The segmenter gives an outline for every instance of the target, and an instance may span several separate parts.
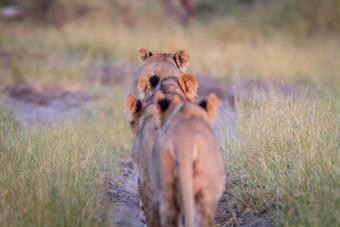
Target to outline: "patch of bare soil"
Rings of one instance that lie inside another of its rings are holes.
[[[264,81],[252,79],[241,79],[238,83],[230,84],[223,84],[217,79],[206,76],[197,76],[196,79],[199,85],[198,90],[198,97],[199,101],[207,97],[211,93],[215,93],[221,102],[226,102],[234,109],[236,100],[240,98],[247,100],[252,99],[260,99],[263,94],[267,94],[272,91],[274,91],[286,95],[294,94],[298,91],[301,90],[302,86],[298,84],[292,84],[286,83],[282,81],[270,80]]]
[[[82,108],[92,99],[87,93],[80,91],[74,92],[66,90],[60,87],[46,86],[40,86],[36,84],[19,84],[10,89],[5,102],[10,109],[15,113],[21,123],[34,122],[36,121],[41,122],[55,123],[67,118],[78,118],[81,113]]]
[[[0,18],[5,20],[8,21],[12,21],[21,20],[23,19],[25,14],[23,9],[22,9],[19,7],[14,5],[12,6],[8,6],[0,8]]]
[[[34,60],[40,60],[44,58],[45,56],[46,55],[38,51],[22,54],[24,53],[17,51],[11,51],[4,49],[0,49],[0,65],[2,62],[3,66],[8,66],[10,62],[12,59],[21,60],[27,59]]]
[[[138,208],[137,185],[137,176],[134,171],[132,161],[121,162],[120,175],[115,179],[106,179],[104,183],[104,187],[109,198],[109,206],[111,210],[109,219],[111,222],[111,226],[125,226],[142,227],[145,223],[141,220],[144,220],[144,214]]]
[[[135,74],[137,70],[136,64],[134,64],[126,62],[117,62],[113,64],[112,63],[100,62],[96,62],[91,64],[86,68],[86,72],[89,76],[90,80],[99,82],[103,84],[114,84],[121,83],[127,80],[127,79],[131,79]]]

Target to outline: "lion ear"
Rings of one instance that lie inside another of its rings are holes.
[[[194,103],[197,103],[197,89],[198,87],[197,82],[194,76],[188,73],[183,73],[179,78],[179,82],[180,86],[184,93],[187,100]]]
[[[127,96],[126,102],[126,106],[127,120],[129,121],[131,132],[132,130],[133,135],[137,135],[137,133],[139,129],[139,121],[143,111],[145,108],[145,104],[142,104],[141,100],[137,99],[135,95],[131,94]]]
[[[139,81],[138,86],[138,90],[140,94],[140,98],[144,98],[148,91],[149,91],[148,80],[147,78],[143,78]]]
[[[142,109],[142,102],[138,99],[137,99],[135,95],[131,94],[129,95],[128,96],[126,102],[126,108],[127,110],[132,112],[133,113],[137,113],[141,111]]]
[[[155,96],[155,114],[157,117],[161,117],[168,109],[171,103],[168,99],[166,99],[165,95],[160,91],[158,91]]]
[[[174,57],[175,63],[176,61],[177,66],[180,70],[181,74],[182,73],[186,71],[186,67],[190,57],[188,56],[190,55],[186,54],[184,50],[181,50],[176,53],[175,53]]]
[[[139,50],[139,58],[141,62],[142,62],[148,58],[149,57],[153,55],[152,53],[143,48]]]
[[[199,105],[207,111],[209,117],[212,122],[217,118],[218,112],[218,99],[216,95],[212,93],[212,94],[209,95],[207,100],[205,100],[201,101]]]

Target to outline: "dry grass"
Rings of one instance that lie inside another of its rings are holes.
[[[244,76],[268,79],[278,79],[292,81],[300,81],[330,85],[340,85],[338,70],[338,64],[340,44],[337,38],[331,36],[325,41],[323,36],[316,35],[300,44],[296,43],[293,39],[286,35],[278,33],[270,38],[266,38],[259,34],[237,27],[236,22],[230,20],[226,25],[217,20],[212,22],[210,27],[203,26],[199,23],[194,23],[191,27],[185,28],[169,23],[156,30],[151,26],[144,26],[142,30],[137,27],[130,28],[123,24],[97,23],[70,22],[58,29],[52,27],[44,28],[31,28],[32,32],[26,33],[27,27],[19,24],[9,33],[3,34],[2,43],[10,51],[21,52],[44,55],[42,60],[47,63],[49,67],[71,61],[74,65],[67,63],[68,67],[56,72],[58,74],[72,74],[67,78],[79,76],[79,67],[94,59],[107,59],[114,60],[123,59],[136,62],[136,52],[142,47],[158,51],[175,51],[183,48],[189,53],[191,58],[189,68],[191,72],[208,73],[219,77]],[[49,77],[44,70],[47,64],[41,65],[38,69],[34,66],[26,64],[22,70],[31,70],[36,77]],[[16,68],[18,61],[13,57],[11,66]]]
[[[272,93],[261,105],[255,103],[245,104],[240,103],[237,108],[239,113],[239,134],[235,137],[231,136],[227,138],[224,147],[229,171],[232,176],[238,178],[240,183],[231,186],[234,194],[242,205],[248,209],[255,210],[275,204],[277,208],[278,221],[284,225],[289,226],[301,225],[306,226],[336,226],[340,224],[339,211],[340,159],[340,100],[318,98],[314,101],[302,98],[283,98]]]
[[[96,225],[105,213],[101,199],[103,195],[103,179],[106,175],[111,176],[116,174],[120,156],[126,156],[131,140],[130,133],[124,121],[121,106],[122,96],[114,91],[110,91],[117,97],[121,97],[118,101],[111,97],[105,97],[105,102],[99,101],[94,108],[95,111],[86,112],[81,120],[74,122],[66,120],[57,126],[36,125],[20,126],[9,112],[1,106],[0,113],[0,123],[1,127],[0,142],[0,219],[1,224],[7,226],[52,226],[56,225],[67,226],[76,226],[80,225],[89,226]],[[102,224],[106,224],[104,218]]]
[[[242,183],[233,186],[233,195],[237,197],[239,204],[252,210],[276,204],[279,223],[286,225],[339,225],[339,168],[340,164],[339,145],[339,93],[340,79],[339,74],[340,42],[336,34],[317,32],[311,35],[292,35],[284,30],[264,29],[240,24],[237,15],[205,18],[206,14],[199,18],[188,27],[183,27],[162,17],[163,12],[158,3],[126,2],[121,5],[126,10],[115,10],[108,7],[108,3],[96,4],[86,1],[91,10],[86,14],[76,17],[66,11],[68,20],[58,26],[41,24],[30,21],[7,23],[0,23],[0,46],[0,90],[5,91],[8,87],[21,82],[35,82],[85,90],[95,97],[92,110],[85,113],[78,122],[66,121],[57,126],[36,125],[21,126],[3,104],[4,94],[0,95],[0,225],[10,226],[65,225],[70,226],[79,225],[92,226],[98,223],[102,207],[100,202],[103,175],[116,175],[119,155],[128,156],[132,139],[123,115],[123,99],[126,83],[104,86],[89,79],[86,69],[93,63],[104,62],[108,64],[119,61],[136,63],[136,53],[142,47],[155,51],[175,51],[184,48],[191,56],[189,71],[193,73],[206,73],[225,81],[237,80],[246,77],[273,79],[310,84],[321,91],[330,90],[327,94],[316,95],[311,98],[287,98],[274,95],[260,104],[238,104],[239,120],[239,138],[227,137],[225,146],[229,173],[239,178]],[[255,13],[262,14],[261,9],[256,9]]]

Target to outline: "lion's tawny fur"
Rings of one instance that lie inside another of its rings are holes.
[[[162,127],[159,132],[152,152],[149,164],[149,173],[153,191],[153,197],[151,207],[151,220],[153,220],[152,226],[180,226],[181,219],[184,215],[185,226],[202,226],[207,227],[213,225],[218,200],[222,194],[225,183],[225,173],[220,148],[216,139],[210,123],[216,117],[217,109],[217,99],[215,95],[210,95],[207,101],[207,111],[201,107],[192,103],[174,102],[169,106],[168,110],[160,110],[156,111]],[[163,113],[168,117],[162,118]],[[159,99],[163,98],[159,95]]]
[[[139,52],[139,58],[142,63],[137,73],[132,80],[128,87],[125,97],[125,102],[129,94],[133,94],[142,101],[146,98],[145,95],[148,91],[145,83],[152,75],[157,75],[161,79],[169,77],[175,77],[179,78],[182,73],[186,71],[186,66],[189,60],[189,55],[182,50],[175,53],[157,53],[153,54],[145,49],[141,49]],[[125,116],[127,117],[126,111],[128,111],[125,107]]]
[[[155,89],[156,93],[152,93],[143,103],[143,108],[141,108],[139,114],[132,114],[132,119],[129,120],[133,122],[138,122],[135,129],[136,133],[135,141],[132,148],[131,157],[138,176],[138,193],[142,203],[143,209],[145,213],[148,226],[152,226],[150,217],[151,213],[150,208],[150,203],[153,193],[153,189],[150,182],[149,173],[149,161],[154,143],[159,130],[158,121],[154,114],[155,108],[155,98],[157,91],[162,91],[167,99],[171,100],[176,96],[175,100],[180,99],[184,101],[186,100],[186,90],[197,90],[195,89],[188,89],[182,90],[176,77],[170,77],[168,78],[163,78],[159,83]],[[130,105],[129,110],[135,110]],[[196,80],[193,76],[192,80]],[[198,83],[194,83],[196,87]],[[135,97],[134,95],[129,97]],[[130,100],[127,104],[130,104]]]

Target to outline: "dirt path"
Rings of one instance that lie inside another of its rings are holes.
[[[134,171],[131,161],[123,161],[121,165],[121,171],[120,175],[113,179],[106,179],[104,185],[108,196],[111,209],[110,214],[111,226],[127,226],[140,227],[144,226],[144,214],[138,210],[137,185],[137,176]],[[215,220],[215,224],[218,226],[274,226],[274,221],[271,212],[275,209],[272,207],[269,209],[264,209],[255,213],[243,209],[237,205],[236,198],[232,196],[227,186],[218,204]],[[232,179],[228,179],[228,181],[232,181]]]
[[[120,175],[113,179],[105,179],[104,185],[110,201],[108,202],[110,203],[108,207],[111,207],[110,215],[111,225],[114,226],[129,226],[140,227],[144,226],[143,221],[144,217],[143,213],[138,210],[137,185],[137,176],[134,171],[132,161],[122,161],[120,168]]]
[[[5,100],[5,105],[14,112],[20,123],[24,124],[38,122],[52,124],[58,123],[64,119],[78,120],[81,115],[82,111],[92,99],[86,92],[80,91],[68,91],[60,87],[43,86],[36,84],[20,84],[15,86],[9,90]]]

